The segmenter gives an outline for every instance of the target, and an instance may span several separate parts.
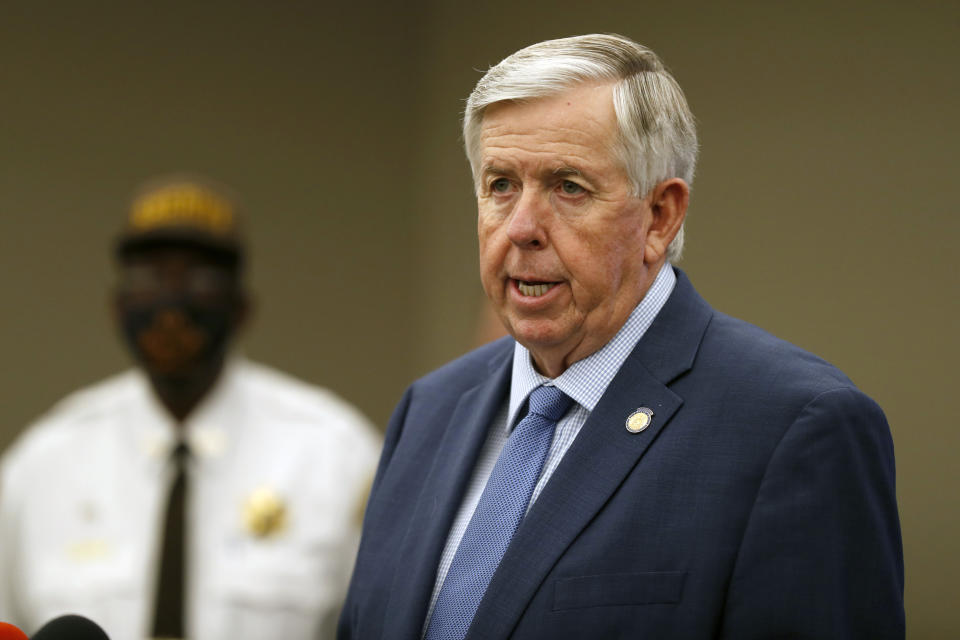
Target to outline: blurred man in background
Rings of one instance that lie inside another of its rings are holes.
[[[81,613],[98,622],[116,640],[150,637],[217,639],[316,638],[330,634],[341,603],[355,549],[361,510],[380,446],[369,421],[337,396],[240,357],[232,348],[249,314],[250,302],[244,283],[245,253],[235,199],[205,179],[174,177],[147,185],[134,200],[116,249],[119,280],[113,300],[114,316],[138,367],[69,396],[20,436],[0,462],[0,617],[32,632],[50,618],[66,612]]]

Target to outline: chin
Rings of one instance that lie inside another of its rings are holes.
[[[553,323],[540,321],[521,321],[510,324],[510,332],[514,339],[529,350],[541,349],[554,347],[563,342],[564,333]]]
[[[176,370],[152,370],[148,369],[149,377],[156,383],[162,384],[163,386],[173,388],[188,385],[192,379],[192,371]]]

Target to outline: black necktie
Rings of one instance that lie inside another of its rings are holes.
[[[187,488],[187,476],[186,469],[189,452],[187,445],[181,441],[174,449],[171,456],[171,462],[175,469],[175,477],[171,487],[166,512],[157,584],[156,603],[152,635],[157,638],[183,638],[184,616],[183,597],[185,586],[185,563],[184,559],[185,539],[185,507]]]

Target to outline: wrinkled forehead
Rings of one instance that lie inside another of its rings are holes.
[[[508,109],[518,114],[524,107],[536,109],[543,105],[548,105],[547,111],[562,114],[572,108],[585,107],[597,117],[616,117],[614,97],[618,82],[608,81],[584,81],[549,90],[542,90],[532,94],[499,100],[487,104],[477,112],[480,128],[484,126],[492,114]]]
[[[598,159],[602,156],[610,157],[615,154],[619,133],[610,84],[592,84],[578,86],[562,92],[531,99],[503,101],[492,104],[484,112],[479,133],[480,171],[492,159],[514,153],[551,154],[560,157],[567,155]]]

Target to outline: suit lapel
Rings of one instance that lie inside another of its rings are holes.
[[[433,462],[416,505],[414,516],[400,547],[397,566],[404,569],[395,576],[385,619],[391,621],[391,628],[383,631],[391,637],[419,639],[443,547],[491,423],[508,390],[513,341],[508,341],[512,347],[491,360],[491,374],[485,381],[462,395],[445,428]]]
[[[517,531],[480,604],[467,638],[488,639],[508,637],[531,599],[561,555],[615,492],[684,401],[665,385],[690,368],[712,312],[678,269],[678,282],[670,299],[619,371]],[[639,407],[649,407],[654,413],[650,426],[638,435],[625,429],[626,418]]]

